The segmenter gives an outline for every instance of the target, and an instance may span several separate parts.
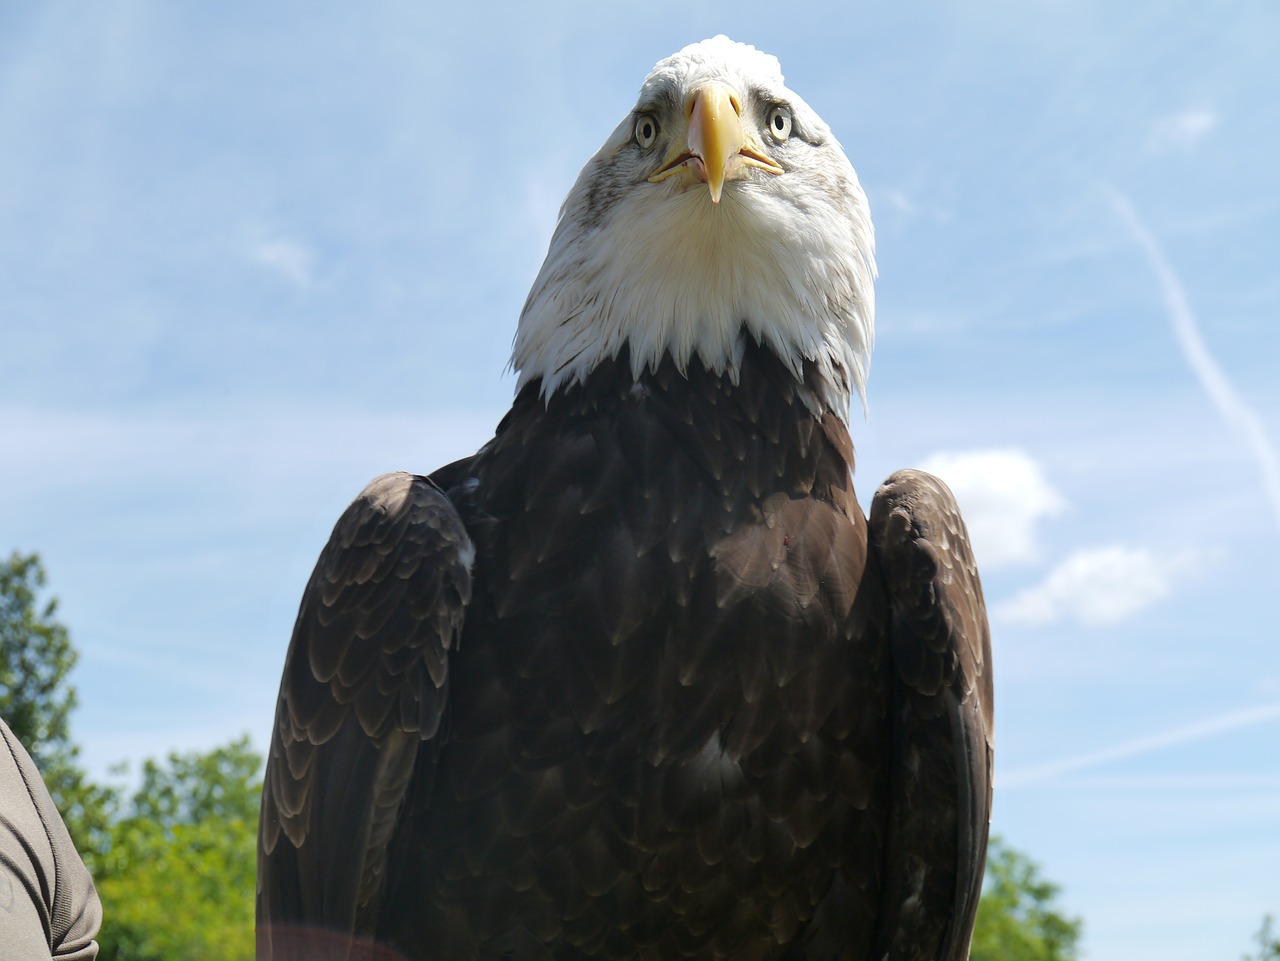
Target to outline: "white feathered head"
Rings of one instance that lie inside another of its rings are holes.
[[[799,377],[806,361],[817,371],[821,395],[812,402],[846,417],[853,391],[863,397],[874,328],[874,234],[865,197],[852,166],[826,124],[785,84],[776,58],[721,36],[690,46],[658,63],[645,81],[635,106],[584,168],[566,200],[545,261],[523,310],[511,360],[521,386],[540,378],[543,396],[579,381],[627,344],[634,376],[655,368],[668,353],[681,371],[695,358],[711,370],[736,378],[747,334],[771,349]]]

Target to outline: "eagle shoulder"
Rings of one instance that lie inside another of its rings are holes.
[[[993,729],[990,635],[980,581],[967,531],[952,493],[940,479],[921,471],[905,470],[894,473],[874,495],[869,521],[869,536],[882,576],[889,607],[887,633],[895,680],[893,703],[893,797],[886,863],[889,867],[880,927],[881,947],[894,956],[966,959],[982,881],[991,804]],[[950,911],[926,910],[937,905],[950,905]]]
[[[378,893],[386,861],[386,850],[425,743],[439,740],[449,687],[449,657],[457,646],[470,596],[474,548],[456,508],[430,478],[393,472],[374,479],[341,515],[304,591],[286,660],[265,776],[259,836],[259,917],[307,928],[324,928],[357,934]],[[350,865],[353,871],[321,871],[326,862]]]

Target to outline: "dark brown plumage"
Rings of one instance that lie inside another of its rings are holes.
[[[961,961],[967,954],[985,852],[991,771],[991,674],[983,594],[952,495],[928,474],[896,473],[874,499],[869,525],[854,495],[847,415],[852,392],[862,392],[873,331],[873,230],[857,176],[822,119],[785,85],[776,59],[722,37],[690,46],[653,68],[635,105],[574,184],[521,318],[511,360],[521,379],[513,408],[481,451],[426,478],[397,473],[376,479],[341,517],[304,596],[286,663],[263,796],[259,861],[259,956],[264,959],[379,957],[456,961]]]
[[[798,380],[767,348],[748,345],[736,384],[695,364],[682,374],[670,360],[633,378],[626,351],[544,402],[531,382],[483,450],[426,478],[397,473],[376,479],[342,516],[307,588],[285,669],[263,800],[259,885],[259,957],[359,956],[463,959],[964,959],[985,857],[991,766],[991,659],[981,591],[960,514],[944,484],[916,471],[895,474],[872,502],[870,532],[852,489],[853,445],[839,416],[814,416],[811,377]]]

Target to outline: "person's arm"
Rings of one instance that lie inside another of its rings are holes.
[[[81,859],[32,759],[0,718],[0,945],[2,958],[50,958],[59,961],[93,961],[99,948],[95,940],[101,923],[102,907],[88,871]]]

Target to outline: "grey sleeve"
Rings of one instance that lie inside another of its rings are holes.
[[[32,759],[0,718],[0,960],[50,958],[59,961],[93,961],[99,949],[95,940],[101,921],[101,904],[88,871],[79,855]]]

